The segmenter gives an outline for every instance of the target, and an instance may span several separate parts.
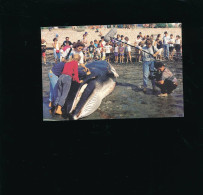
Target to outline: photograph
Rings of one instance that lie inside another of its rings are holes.
[[[43,121],[82,120],[124,119],[149,118],[184,117],[183,75],[182,44],[182,23],[152,23],[150,24],[123,24],[101,25],[77,26],[57,26],[41,27],[41,50],[43,113]]]

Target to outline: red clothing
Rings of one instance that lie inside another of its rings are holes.
[[[68,45],[69,46],[64,46],[63,49],[63,51],[67,51],[65,50],[71,47]]]
[[[71,61],[66,63],[65,62],[64,68],[62,72],[62,74],[68,75],[72,77],[73,81],[75,81],[79,83],[78,70],[78,62],[76,61]]]

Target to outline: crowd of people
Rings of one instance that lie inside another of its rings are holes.
[[[74,47],[75,44],[79,42],[84,44],[84,47],[82,51],[84,57],[84,63],[90,60],[107,60],[108,62],[119,63],[132,63],[132,56],[131,43],[128,37],[123,35],[117,34],[117,37],[115,39],[111,38],[107,43],[101,33],[99,34],[100,38],[99,40],[93,40],[89,42],[87,40],[88,33],[86,31],[83,35],[82,39],[72,43],[67,36],[62,44],[58,42],[58,34],[54,37],[52,47],[53,45],[53,51],[55,62],[62,61],[63,56],[67,49]],[[156,59],[161,61],[166,60],[174,61],[174,54],[176,59],[180,59],[182,51],[182,42],[179,35],[174,38],[173,33],[168,36],[168,32],[164,32],[164,37],[159,33],[156,37],[153,35],[144,35],[140,32],[136,37],[137,37],[133,45],[135,48],[135,62],[141,62],[143,59],[142,53],[139,47],[144,48],[146,45],[146,40],[149,39],[152,41],[152,46],[158,49],[159,51],[158,55],[157,55]],[[42,43],[42,54],[44,63],[46,64],[46,42],[43,38]]]

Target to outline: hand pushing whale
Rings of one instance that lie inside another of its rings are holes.
[[[71,88],[67,97],[66,100],[65,104],[62,109],[63,114],[62,115],[64,118],[69,117],[69,119],[76,120],[88,116],[94,112],[98,109],[101,103],[103,98],[104,98],[108,95],[114,90],[116,83],[116,78],[119,76],[113,66],[105,61],[94,61],[85,65],[90,70],[91,74],[87,75],[83,68],[79,68],[78,72],[79,74],[79,79],[84,81],[83,82],[79,84],[75,82],[72,82]]]

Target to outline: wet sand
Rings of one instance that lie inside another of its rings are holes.
[[[172,94],[167,97],[158,97],[152,93],[152,88],[151,83],[149,80],[147,92],[146,94],[143,93],[142,88],[143,83],[142,76],[142,63],[135,62],[131,64],[117,64],[111,63],[114,67],[119,75],[114,91],[103,100],[98,110],[97,110],[92,114],[79,120],[109,119],[119,119],[142,118],[151,118],[174,117],[184,117],[183,104],[183,99],[182,66],[182,61],[177,62],[166,62],[168,68],[175,73],[175,76],[178,80],[179,84]],[[48,105],[49,101],[49,81],[48,74],[49,70],[54,66],[53,50],[47,50],[47,65],[42,64],[42,73],[43,95],[43,121],[62,120],[67,120],[69,119],[64,119],[60,116],[50,114]]]

